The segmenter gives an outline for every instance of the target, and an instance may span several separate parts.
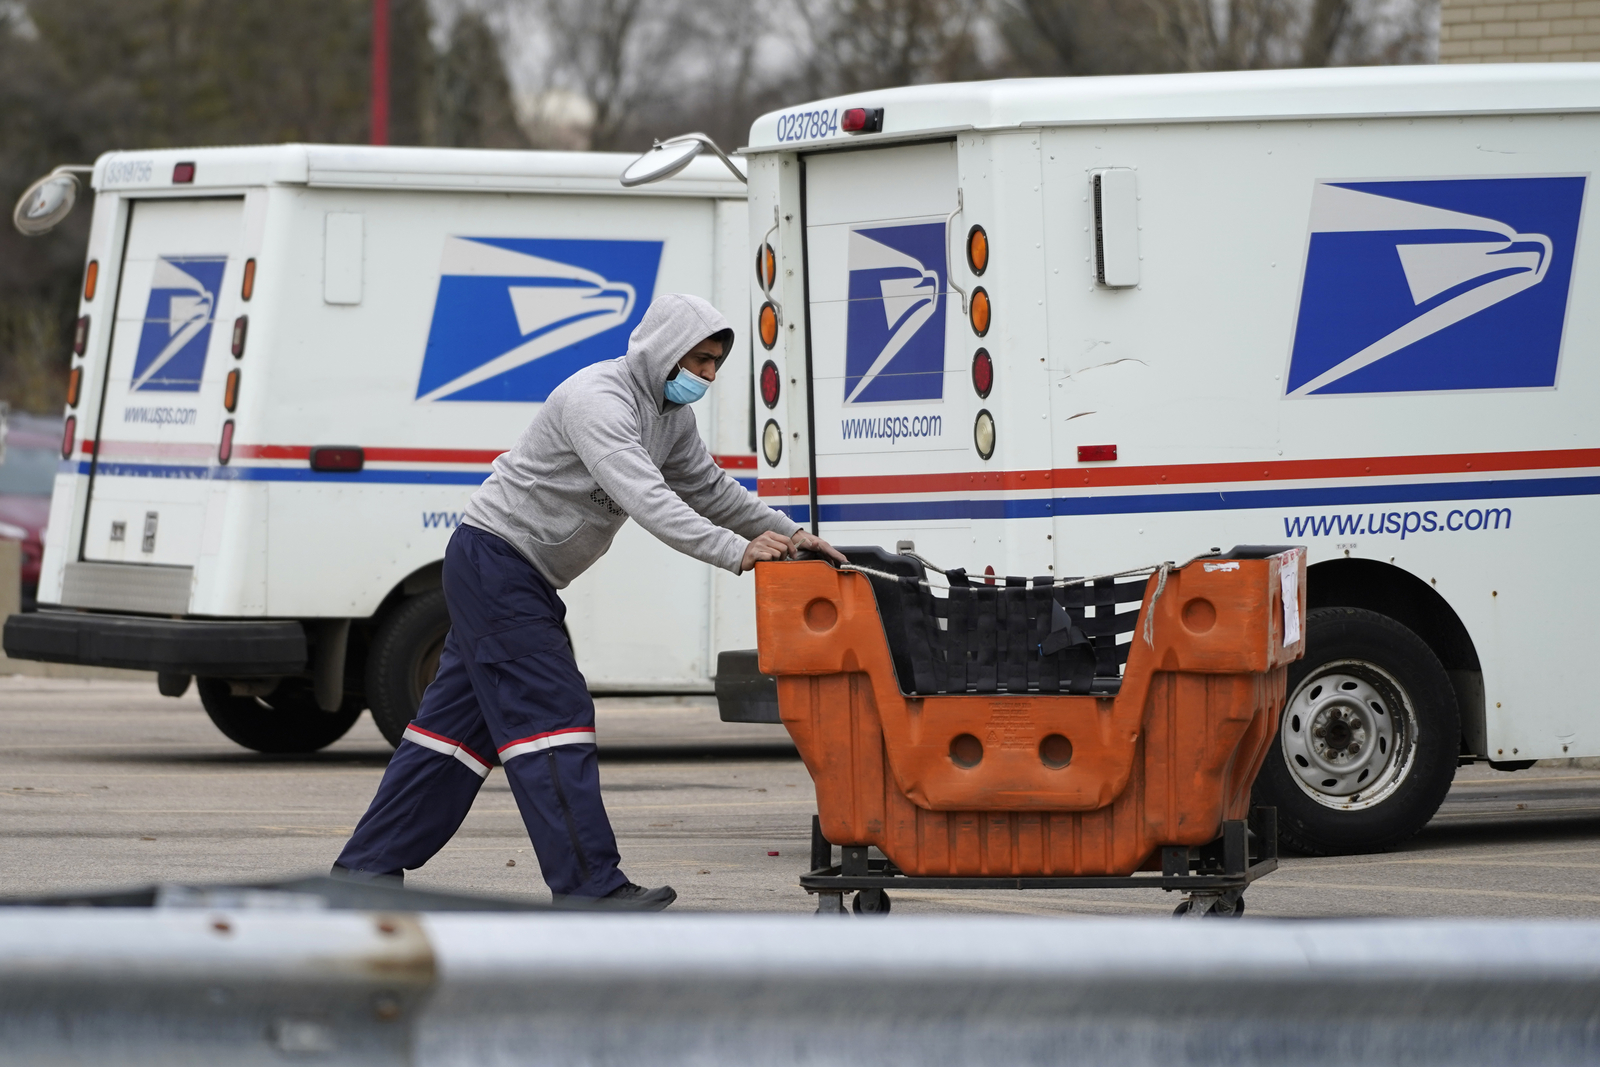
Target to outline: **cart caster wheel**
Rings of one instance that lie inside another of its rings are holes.
[[[837,892],[821,892],[816,894],[818,903],[816,914],[821,915],[842,915],[846,913],[843,904],[843,893]]]
[[[1242,917],[1245,911],[1245,904],[1241,894],[1226,893],[1219,895],[1206,894],[1188,898],[1178,904],[1173,913],[1174,917],[1205,918],[1235,918]]]
[[[886,891],[879,889],[866,889],[857,892],[852,903],[852,911],[858,914],[888,914],[891,910],[891,904],[889,896]]]

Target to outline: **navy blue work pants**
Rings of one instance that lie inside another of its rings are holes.
[[[435,680],[426,689],[417,715],[388,766],[375,798],[336,862],[358,876],[390,875],[420,867],[447,843],[462,823],[494,762],[502,763],[549,888],[556,894],[598,898],[625,884],[613,831],[601,799],[594,728],[594,707],[563,626],[565,606],[549,583],[502,538],[464,524],[452,534],[443,565],[443,584],[451,621]]]

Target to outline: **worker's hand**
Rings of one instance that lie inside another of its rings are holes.
[[[790,539],[769,530],[762,533],[748,543],[743,555],[740,567],[741,573],[751,570],[756,562],[786,559],[791,553],[792,547]]]
[[[804,530],[800,530],[795,533],[791,539],[795,552],[806,551],[825,556],[841,564],[849,562],[846,557],[824,540]]]

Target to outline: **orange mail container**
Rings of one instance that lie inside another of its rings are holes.
[[[874,577],[818,561],[759,563],[755,571],[760,670],[776,678],[780,715],[815,782],[822,833],[836,844],[875,845],[907,876],[1119,876],[1159,866],[1162,846],[1202,846],[1219,838],[1223,821],[1246,818],[1251,784],[1269,747],[1285,697],[1286,666],[1303,654],[1305,552],[1290,547],[1195,561],[1141,581],[1104,580],[1064,588],[1048,578],[973,584],[956,571],[948,595],[935,595],[916,560],[873,549],[844,549],[853,562],[880,572]]]

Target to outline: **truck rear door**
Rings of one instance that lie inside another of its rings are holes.
[[[192,570],[201,550],[208,483],[216,472],[219,441],[225,416],[222,393],[229,366],[232,329],[239,311],[244,198],[134,201],[132,205],[91,470],[88,509],[79,559],[90,564],[118,563]],[[166,589],[169,608],[180,587],[187,605],[188,574],[171,573],[168,581],[140,585]],[[76,583],[69,564],[68,589],[97,574],[105,581],[105,569],[81,568]]]
[[[969,336],[961,319],[961,298],[949,288],[950,216],[957,206],[958,172],[954,141],[817,154],[804,157],[806,259],[814,414],[815,486],[821,535],[837,542],[894,544],[911,520],[919,527],[919,550],[970,555],[969,486],[956,484],[968,467],[974,397],[962,383],[968,366],[954,350]]]

